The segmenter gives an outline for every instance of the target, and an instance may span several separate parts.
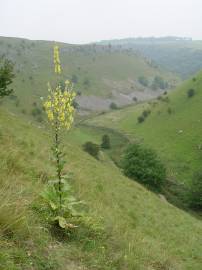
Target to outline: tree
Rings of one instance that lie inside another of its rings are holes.
[[[106,149],[110,149],[111,145],[110,144],[110,139],[109,135],[106,134],[102,136],[102,139],[101,148]]]
[[[14,68],[13,64],[10,60],[6,59],[3,57],[1,57],[0,60],[0,98],[2,98],[6,96],[9,96],[13,91],[13,89],[7,87],[13,82],[13,79],[15,76],[13,72],[13,68]]]
[[[164,166],[158,158],[156,154],[153,150],[146,148],[145,149],[142,145],[136,144],[131,144],[133,145],[129,145],[125,151],[122,162],[122,167],[125,175],[155,190],[161,190],[162,185],[163,185],[166,178],[166,170]]]

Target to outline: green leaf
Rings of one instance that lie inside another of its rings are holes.
[[[49,203],[52,209],[54,210],[58,209],[57,208],[56,204],[51,201],[49,201]]]
[[[66,228],[67,224],[67,223],[64,217],[60,216],[58,216],[54,218],[54,221],[58,221],[59,226],[64,229]]]

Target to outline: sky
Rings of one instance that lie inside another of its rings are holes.
[[[101,40],[132,37],[138,37],[157,36],[155,37],[168,36],[191,37],[194,39],[202,39],[202,0],[0,0],[0,36],[22,37],[37,40],[53,40],[71,43],[87,43]]]

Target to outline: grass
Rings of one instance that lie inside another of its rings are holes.
[[[118,111],[106,114],[87,121],[88,124],[106,127],[110,127],[113,125],[114,129],[126,135],[130,140],[134,141],[141,142],[157,151],[159,155],[166,165],[168,170],[168,175],[170,179],[181,182],[188,186],[191,181],[193,174],[201,168],[201,163],[202,153],[200,149],[200,146],[202,142],[201,136],[202,132],[201,121],[202,114],[201,107],[202,93],[201,89],[202,85],[202,73],[199,73],[196,77],[196,81],[191,80],[186,82],[171,93],[170,93],[166,102],[161,100],[152,101],[148,103],[143,103],[136,106],[132,106]],[[138,123],[137,118],[145,109],[150,109],[151,113],[142,124]],[[187,91],[192,88],[196,90],[196,94],[193,98],[188,98]]]
[[[5,220],[0,226],[0,269],[5,270],[37,269],[42,270],[59,269],[64,270],[70,268],[74,270],[81,269],[110,270],[135,269],[139,270],[174,269],[199,270],[201,265],[201,243],[202,226],[201,221],[183,211],[176,208],[156,195],[147,190],[137,183],[126,178],[114,164],[107,153],[103,152],[103,159],[99,162],[83,151],[81,147],[84,141],[89,140],[100,142],[101,134],[106,133],[106,129],[102,130],[88,127],[75,127],[67,136],[65,140],[65,150],[67,154],[67,165],[66,170],[73,173],[72,183],[77,197],[85,200],[89,209],[87,226],[81,226],[71,238],[60,241],[52,234],[44,218],[43,205],[39,195],[46,182],[54,172],[50,159],[49,143],[50,139],[46,129],[38,126],[34,123],[28,122],[0,108],[0,128],[1,132],[0,157],[0,178],[5,180],[0,183],[0,193],[4,194],[0,211],[0,220]],[[115,141],[117,134],[111,135],[112,145],[115,150],[120,142],[120,138]],[[5,224],[13,224],[11,235],[5,234]],[[19,219],[19,225],[14,222]],[[19,218],[19,211],[23,218]]]
[[[60,43],[62,64],[64,77],[61,80],[71,79],[73,75],[77,76],[78,81],[75,85],[75,90],[80,92],[84,95],[94,95],[106,98],[111,97],[113,89],[119,92],[131,92],[131,86],[135,86],[135,82],[142,74],[151,79],[158,75],[173,83],[177,78],[169,72],[165,72],[160,69],[152,67],[142,56],[135,54],[131,54],[126,51],[117,52],[115,51],[109,51],[108,47],[88,45],[79,46]],[[8,99],[8,102],[3,102],[15,112],[20,112],[24,109],[29,116],[35,101],[40,106],[40,96],[47,96],[47,82],[54,78],[52,58],[52,54],[53,42],[39,41],[33,41],[21,39],[0,37],[0,55],[4,54],[15,63],[16,78],[13,86],[18,97],[18,101]],[[88,84],[83,83],[87,80]]]

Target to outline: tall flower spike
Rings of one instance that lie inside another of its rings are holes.
[[[55,73],[57,74],[61,74],[61,68],[60,61],[59,52],[59,48],[56,44],[54,47],[54,61]]]
[[[49,94],[46,101],[44,102],[44,106],[48,119],[52,126],[56,127],[59,129],[64,128],[69,130],[73,122],[74,113],[74,109],[73,102],[76,95],[74,91],[73,90],[73,85],[69,80],[65,81],[65,89],[62,90],[60,85],[59,84],[53,89],[50,84],[49,82],[48,85],[48,90]],[[61,69],[59,55],[59,48],[58,46],[54,46],[54,62],[56,75],[61,73]]]

